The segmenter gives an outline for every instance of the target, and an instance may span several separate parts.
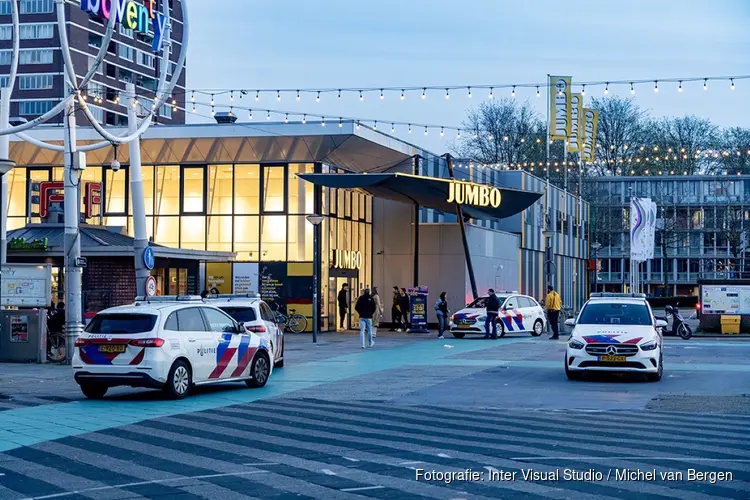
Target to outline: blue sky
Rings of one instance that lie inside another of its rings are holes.
[[[192,88],[313,88],[512,84],[544,81],[547,73],[573,76],[574,81],[647,79],[750,74],[750,0],[676,0],[582,1],[521,0],[382,0],[365,2],[334,0],[307,1],[299,0],[190,0],[191,36],[187,87]],[[468,108],[487,98],[487,91],[474,90],[472,100],[462,91],[453,91],[448,101],[444,91],[434,92],[423,101],[417,91],[401,101],[397,92],[380,101],[378,93],[367,95],[363,103],[353,93],[339,101],[334,94],[324,95],[318,104],[310,94],[297,103],[294,94],[283,95],[280,103],[269,93],[256,105],[253,93],[241,101],[248,106],[324,114],[334,119],[340,115],[375,119],[459,126]],[[750,80],[736,81],[736,90],[730,91],[728,82],[710,83],[706,93],[701,82],[684,84],[684,92],[677,93],[677,84],[661,84],[659,94],[653,93],[653,83],[637,87],[636,101],[655,116],[698,115],[723,126],[750,126]],[[397,136],[439,154],[447,151],[446,139],[433,130],[426,138],[422,129],[409,135],[404,127],[397,127]],[[536,99],[534,89],[518,90],[516,99],[527,100],[544,114],[544,98]],[[610,88],[610,94],[630,95],[629,87]],[[587,89],[587,96],[602,95],[603,89]],[[496,90],[496,97],[511,91]],[[241,113],[240,120],[248,121],[247,113]],[[228,96],[216,101],[229,104]]]

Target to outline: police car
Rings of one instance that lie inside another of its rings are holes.
[[[137,298],[135,304],[111,308],[96,314],[76,341],[72,364],[74,377],[86,398],[102,398],[110,387],[121,386],[160,388],[171,398],[181,399],[189,394],[193,386],[220,382],[243,381],[250,387],[264,387],[272,373],[271,350],[268,341],[247,330],[223,311],[206,303],[199,297],[159,297]]]
[[[650,381],[659,381],[663,375],[662,328],[667,322],[655,318],[644,294],[594,293],[584,305],[577,319],[566,319],[566,325],[573,328],[567,347],[565,357],[565,373],[569,379],[578,379],[587,371],[645,373]]]
[[[261,300],[258,294],[249,293],[244,294],[210,295],[206,298],[206,302],[226,312],[239,323],[243,324],[247,331],[255,333],[269,342],[273,354],[274,368],[280,368],[284,366],[284,338],[283,329],[276,320],[277,316],[265,302]]]
[[[501,304],[497,321],[497,333],[500,338],[509,332],[529,333],[533,336],[540,336],[546,329],[546,317],[543,309],[535,299],[529,296],[521,295],[516,292],[497,292],[497,296],[500,304]],[[477,299],[466,307],[455,313],[451,318],[450,331],[457,338],[462,338],[467,334],[485,334],[486,306],[489,297],[485,296]]]

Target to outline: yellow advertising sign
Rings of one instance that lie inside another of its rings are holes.
[[[232,294],[232,263],[206,263],[206,285],[208,290],[210,291],[215,288],[221,294]]]
[[[583,137],[582,146],[583,144],[582,157],[583,161],[588,162],[594,162],[595,150],[599,111],[585,108],[583,110]]]
[[[489,186],[465,182],[458,182],[452,181],[450,184],[447,202],[463,205],[472,205],[482,207],[491,206],[496,209],[501,203],[501,193],[499,189]]]
[[[583,106],[584,96],[579,93],[571,94],[571,135],[569,137],[568,152],[582,152],[583,117]]]
[[[551,140],[567,140],[571,135],[571,117],[572,113],[571,96],[571,83],[572,77],[550,76],[549,84],[550,92],[550,121],[549,126]]]

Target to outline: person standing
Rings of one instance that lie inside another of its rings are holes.
[[[559,315],[562,305],[560,296],[554,289],[552,285],[548,285],[548,293],[545,300],[547,315],[553,334],[550,339],[556,340],[559,339]]]
[[[373,318],[373,330],[372,337],[376,339],[376,333],[383,315],[383,303],[379,295],[377,287],[373,287],[373,291],[372,296],[375,303],[376,309]]]
[[[487,300],[486,307],[485,330],[485,339],[491,338],[493,339],[497,339],[497,321],[499,314],[500,303],[493,289],[489,289],[489,296]],[[491,327],[491,335],[490,332],[490,325]]]
[[[403,319],[404,331],[408,330],[409,326],[409,318],[408,313],[410,306],[410,301],[405,288],[402,287],[400,291],[399,302],[399,306],[401,310],[401,314]]]
[[[400,294],[397,286],[393,286],[392,309],[392,327],[390,331],[394,332],[396,331],[400,331],[401,321],[401,313],[399,303]]]
[[[338,294],[337,300],[338,304],[340,321],[340,329],[344,330],[345,326],[345,320],[347,315],[348,307],[348,283],[343,283],[341,288]]]
[[[447,302],[446,297],[446,292],[442,292],[439,297],[439,298],[434,307],[437,316],[438,324],[438,339],[444,339],[444,333],[448,328],[448,320],[449,314]]]
[[[366,348],[366,333],[369,347],[374,347],[374,344],[372,332],[372,318],[376,311],[376,305],[374,300],[370,293],[370,289],[364,289],[363,293],[358,299],[355,305],[355,311],[359,314],[360,332],[362,346],[362,350]]]

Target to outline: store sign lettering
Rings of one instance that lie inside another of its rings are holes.
[[[81,10],[108,21],[114,14],[116,22],[121,24],[127,29],[135,30],[146,35],[150,33],[149,22],[153,25],[153,33],[154,37],[152,48],[153,52],[159,52],[162,46],[167,19],[156,11],[156,0],[145,0],[145,5],[140,5],[131,0],[81,0]]]
[[[490,206],[496,209],[501,203],[501,193],[499,189],[493,187],[471,183],[457,182],[451,182],[447,202],[463,205],[472,205],[482,207]]]
[[[41,218],[49,217],[51,204],[64,202],[64,182],[60,181],[48,181],[35,184],[33,184],[33,191],[38,192],[39,214]],[[101,209],[101,201],[102,183],[88,182],[84,196],[85,215],[87,219],[99,216]]]
[[[337,269],[361,269],[363,258],[361,252],[357,251],[347,251],[334,249],[332,259],[332,268]]]

